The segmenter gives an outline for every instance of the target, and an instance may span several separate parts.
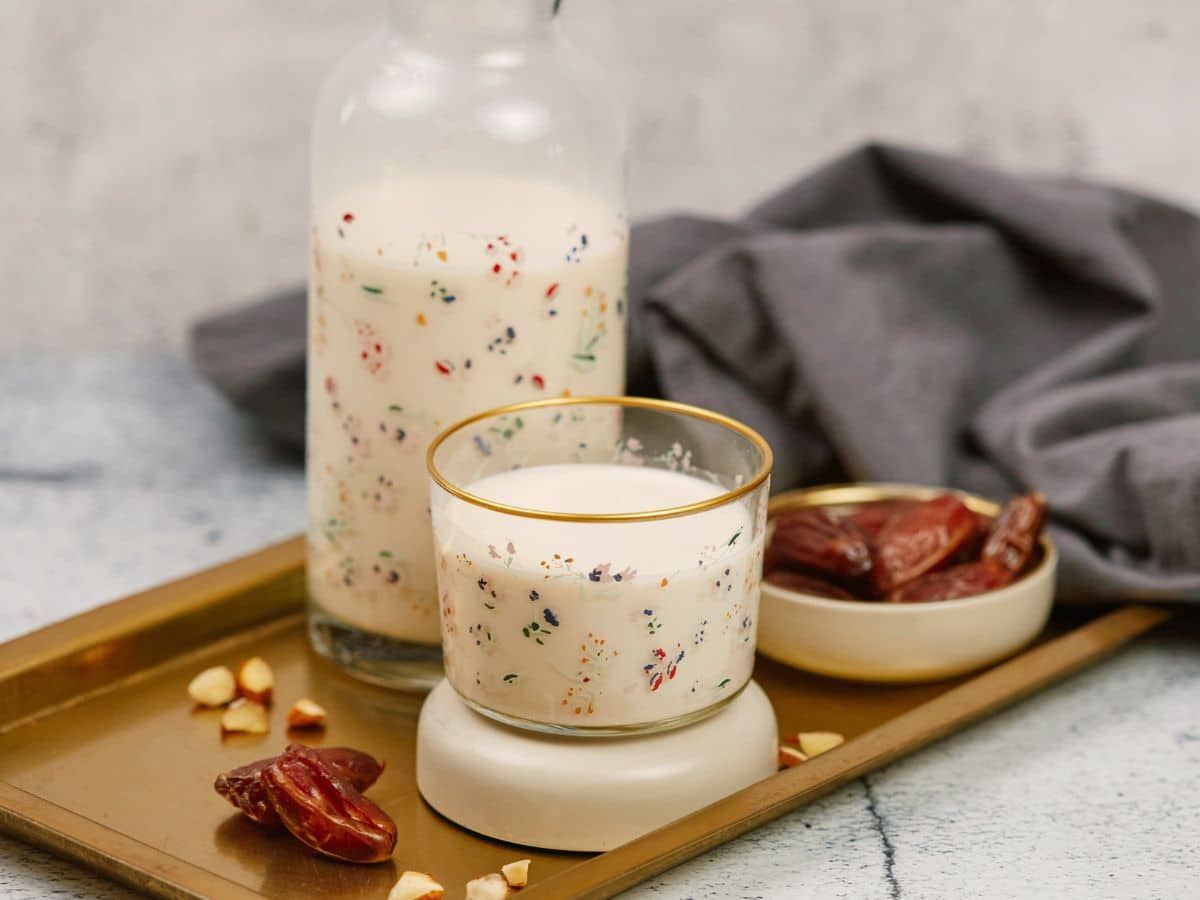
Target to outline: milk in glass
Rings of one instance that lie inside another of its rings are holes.
[[[435,518],[446,675],[460,695],[481,708],[523,721],[575,728],[629,727],[667,721],[703,711],[735,696],[748,681],[753,667],[762,546],[761,503],[736,500],[688,515],[637,522],[565,522],[503,514],[449,494],[435,493]],[[488,475],[465,486],[466,492],[491,501],[533,510],[601,514],[681,507],[720,496],[725,489],[705,478],[649,466],[580,463],[539,465]]]

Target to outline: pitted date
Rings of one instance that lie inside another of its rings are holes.
[[[1045,499],[1039,493],[1013,498],[995,518],[971,509],[956,495],[948,493],[922,501],[904,497],[782,513],[774,522],[775,529],[764,556],[764,581],[785,590],[846,601],[920,603],[952,600],[981,594],[1007,585],[1027,570],[1036,556],[1040,534],[1047,515]]]
[[[253,821],[265,825],[279,825],[279,819],[268,797],[262,781],[262,771],[278,757],[272,757],[259,760],[218,775],[214,785],[215,791],[227,800]]]
[[[837,585],[823,579],[787,570],[780,569],[768,573],[764,580],[783,589],[805,593],[827,598],[852,601],[857,599],[852,593]]]
[[[877,538],[889,520],[895,515],[901,512],[906,511],[917,505],[917,501],[899,499],[897,500],[881,500],[868,502],[850,511],[846,517],[860,528],[863,533],[873,542]]]
[[[326,856],[354,863],[378,863],[390,858],[397,840],[397,825],[384,811],[347,781],[340,778],[309,754],[286,752],[262,770],[262,780],[268,797],[277,815],[289,832],[308,847]]]
[[[294,743],[287,746],[285,754],[300,755],[312,758],[327,768],[336,776],[348,782],[360,792],[365,791],[376,782],[386,767],[386,763],[376,759],[369,754],[352,748],[339,747],[323,748],[314,748]]]
[[[264,825],[280,825],[280,820],[268,796],[263,780],[263,771],[281,757],[271,757],[256,761],[221,774],[217,778],[214,785],[215,791],[254,821]],[[364,791],[374,784],[386,765],[366,753],[349,748],[312,748],[297,744],[290,744],[284,753],[304,756],[327,768],[335,775],[351,784],[356,790]]]
[[[898,513],[887,522],[877,540],[874,573],[876,589],[883,595],[941,566],[953,557],[974,536],[977,526],[975,516],[957,496],[943,495]]]
[[[1046,517],[1046,501],[1041,493],[1034,493],[1012,498],[1003,508],[991,526],[983,546],[981,558],[1008,573],[1010,580],[1024,570],[1033,554]]]
[[[789,568],[809,569],[837,579],[853,579],[869,573],[872,567],[871,551],[866,537],[856,524],[847,519],[834,517],[823,509],[802,509],[781,516],[776,523],[771,545],[772,555],[779,564]]]
[[[885,598],[892,603],[917,603],[943,601],[968,597],[987,592],[1003,586],[1009,580],[1004,572],[985,562],[969,562],[924,575],[893,591]]]

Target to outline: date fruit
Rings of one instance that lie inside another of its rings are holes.
[[[989,530],[982,552],[982,559],[1007,573],[1010,580],[1015,577],[1025,568],[1033,554],[1046,517],[1046,501],[1041,493],[1033,493],[1011,499],[1003,508]]]
[[[874,571],[875,585],[880,594],[887,595],[899,587],[937,568],[955,555],[974,535],[977,527],[974,515],[957,496],[944,495],[899,512],[888,521],[878,538]]]
[[[923,502],[905,497],[818,508],[804,508],[776,516],[772,536],[764,555],[764,581],[783,589],[841,600],[911,603],[959,599],[1005,586],[1027,570],[1038,551],[1038,540],[1047,516],[1045,497],[1035,493],[1011,499],[996,518],[972,510],[955,494],[944,494]]]
[[[875,540],[891,518],[900,512],[908,510],[917,505],[918,501],[899,499],[897,500],[882,500],[865,503],[848,513],[847,518],[859,527],[871,540]]]
[[[819,578],[783,569],[779,569],[766,574],[764,581],[786,590],[795,591],[833,599],[852,601],[857,599],[853,594],[837,585]]]
[[[821,509],[802,509],[782,515],[776,522],[772,545],[775,557],[783,566],[810,569],[838,579],[853,579],[871,572],[872,558],[866,535],[851,520],[835,517]]]
[[[951,600],[977,595],[1004,586],[1010,579],[1004,571],[987,562],[971,562],[954,566],[944,570],[927,574],[910,582],[891,592],[887,598],[889,603],[918,603]]]
[[[262,779],[267,795],[279,818],[290,833],[308,847],[326,856],[354,863],[375,863],[389,860],[397,839],[397,825],[384,811],[347,781],[337,776],[311,753],[295,753],[288,751],[263,769]]]
[[[218,776],[214,785],[215,791],[254,821],[264,825],[279,825],[280,820],[268,796],[263,780],[263,771],[281,757],[269,757],[231,770]],[[386,765],[368,754],[349,748],[311,748],[298,744],[287,746],[285,753],[304,756],[314,760],[360,791],[364,791],[374,784]]]
[[[272,757],[253,762],[218,775],[214,785],[216,792],[240,810],[253,821],[265,825],[278,825],[279,820],[269,799],[262,781],[262,771],[277,758]]]
[[[357,791],[364,791],[374,785],[386,767],[386,762],[378,760],[369,754],[352,748],[339,747],[325,748],[315,748],[300,744],[292,743],[285,748],[285,755],[297,755],[306,757],[329,769],[335,776],[350,783]]]

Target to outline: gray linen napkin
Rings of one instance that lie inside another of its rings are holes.
[[[762,431],[777,451],[776,490],[844,477],[951,485],[998,497],[1033,489],[1046,493],[1062,558],[1060,596],[1113,603],[1131,598],[1200,600],[1200,296],[1200,219],[1184,209],[1121,189],[1066,178],[1016,177],[961,160],[893,146],[871,145],[839,158],[732,222],[685,216],[657,220],[634,227],[631,265],[630,392],[662,395],[734,415]],[[303,443],[304,295],[296,290],[196,325],[192,346],[199,370],[278,438]]]

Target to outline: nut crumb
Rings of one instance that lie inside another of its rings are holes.
[[[244,698],[239,698],[230,705],[221,716],[221,730],[223,735],[233,733],[258,734],[266,734],[269,730],[269,723],[266,708],[258,702]]]
[[[226,705],[234,699],[236,692],[235,680],[232,672],[226,666],[217,666],[206,669],[195,676],[188,685],[188,694],[198,706],[213,708]]]

